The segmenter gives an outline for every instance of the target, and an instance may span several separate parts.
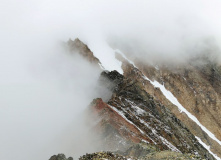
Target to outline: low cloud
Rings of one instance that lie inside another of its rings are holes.
[[[72,53],[72,55],[63,48],[56,47],[51,50],[47,48],[47,56],[43,55],[39,56],[34,48],[30,57],[25,62],[23,74],[18,78],[14,72],[19,71],[20,69],[10,72],[13,79],[4,80],[0,85],[1,108],[0,119],[2,130],[0,134],[0,139],[3,145],[0,145],[2,159],[31,159],[35,160],[40,159],[46,159],[55,154],[64,153],[70,156],[77,157],[88,152],[94,152],[100,146],[96,143],[92,143],[96,137],[92,135],[89,131],[94,124],[85,123],[91,116],[83,114],[93,99],[100,96],[98,91],[96,90],[101,70],[90,64],[77,53]]]
[[[194,1],[186,0],[176,1],[172,0],[138,1],[123,0],[119,1],[89,1],[68,0],[64,1],[58,0],[21,1],[9,0],[1,2],[0,15],[0,45],[0,104],[1,108],[0,115],[1,132],[0,137],[1,142],[0,147],[1,151],[0,156],[4,159],[46,159],[55,153],[63,152],[70,156],[74,154],[74,139],[83,132],[75,132],[75,126],[80,126],[79,131],[89,128],[85,125],[78,124],[80,114],[95,97],[99,97],[99,94],[93,92],[93,88],[96,86],[100,71],[97,71],[80,57],[76,55],[71,57],[59,43],[78,37],[89,46],[94,53],[103,63],[107,63],[114,53],[110,47],[119,49],[132,58],[137,58],[145,62],[150,62],[154,61],[180,63],[187,61],[192,57],[202,54],[208,55],[214,61],[221,62],[220,50],[221,44],[221,37],[219,17],[221,17],[221,2],[217,0],[198,0]]]

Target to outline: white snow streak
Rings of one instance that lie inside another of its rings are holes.
[[[173,94],[165,88],[165,86],[156,81],[152,81],[145,76],[144,77],[145,79],[149,81],[150,81],[151,84],[155,87],[160,88],[161,91],[168,100],[172,103],[177,106],[181,113],[182,112],[186,113],[186,115],[192,120],[199,126],[200,126],[202,130],[208,134],[208,136],[214,140],[221,145],[221,141],[218,140],[213,133],[212,133],[205,127],[200,123],[196,117],[189,112],[181,105]],[[207,146],[207,148],[203,145],[210,153],[212,153],[212,155],[216,155],[210,151],[208,148]],[[202,142],[201,139],[200,141]]]
[[[143,131],[132,122],[127,119],[123,113],[123,112],[118,110],[114,107],[110,105],[109,106],[114,110],[128,122],[134,126],[143,134],[145,134]]]
[[[138,115],[142,115],[146,112],[144,110],[138,107],[133,105],[132,108],[136,110],[135,111]]]
[[[148,125],[147,123],[140,119],[139,119],[141,123],[143,123],[146,127],[150,129],[155,136],[160,138],[163,143],[169,148],[173,151],[178,152],[180,152],[177,148],[164,138],[162,136],[158,135],[156,130]]]
[[[197,118],[188,111],[180,104],[175,96],[169,91],[165,88],[165,86],[156,81],[157,80],[151,81],[150,79],[143,75],[143,78],[149,81],[154,87],[159,88],[166,98],[172,103],[177,106],[180,111],[186,113],[187,116],[192,120],[199,126],[200,126],[203,131],[207,133],[209,137],[216,141],[219,145],[221,145],[221,141],[215,137],[215,135],[211,132],[204,126],[199,122]],[[206,144],[202,142],[200,138],[196,137],[201,144],[217,159],[220,160],[219,156],[218,158],[214,153],[212,153]],[[115,50],[119,53],[130,63],[136,68],[137,68],[135,64],[133,62],[126,58],[126,56],[119,50]]]
[[[210,146],[207,145],[203,142],[202,141],[199,137],[195,136],[197,140],[198,140],[201,145],[203,145],[203,147],[207,149],[211,155],[212,154],[217,160],[221,160],[221,158],[220,158],[210,150]]]
[[[131,108],[135,109],[135,111],[138,115],[142,115],[146,112],[144,110],[140,108],[135,105],[134,104],[133,102],[127,99],[125,99],[129,104],[130,102]]]
[[[138,127],[132,122],[125,117],[122,111],[117,110],[116,108],[110,105],[108,105],[120,115],[128,122],[137,128],[142,134],[147,136],[155,145],[156,143],[156,142],[146,134]],[[143,142],[148,143],[149,143],[149,142],[143,139],[142,140]],[[137,116],[136,118],[140,120]]]
[[[179,108],[180,112],[182,112],[186,113],[188,117],[192,120],[198,125],[200,126],[202,130],[208,134],[210,138],[211,138],[221,145],[221,141],[217,139],[213,133],[211,132],[204,126],[199,122],[197,118],[188,111],[181,105],[173,94],[165,88],[165,86],[156,81],[152,81],[146,77],[144,76],[145,79],[149,81],[150,81],[151,84],[155,87],[160,88],[161,91],[168,100]]]
[[[116,49],[115,52],[118,53],[125,59],[130,63],[137,68],[134,63],[135,62],[130,61],[132,60],[127,59],[127,57],[118,49]]]

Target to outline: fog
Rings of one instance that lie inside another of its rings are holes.
[[[93,68],[89,63],[77,54],[72,56],[65,51],[58,47],[54,47],[53,54],[50,54],[50,50],[47,50],[48,56],[33,57],[29,59],[26,65],[26,72],[18,76],[17,78],[15,72],[9,72],[15,76],[6,81],[0,83],[0,89],[1,105],[0,120],[1,130],[0,137],[1,143],[0,147],[1,151],[1,157],[4,159],[46,159],[55,154],[62,153],[72,156],[78,156],[87,152],[96,150],[96,144],[90,145],[90,144],[95,137],[87,135],[92,125],[88,125],[85,121],[88,117],[84,117],[84,111],[93,99],[99,96],[94,92],[100,72],[97,68]]]
[[[173,63],[177,64],[185,62],[192,58],[203,54],[208,56],[213,61],[221,63],[221,56],[220,52],[221,38],[220,40],[221,33],[219,27],[221,24],[217,17],[220,17],[221,13],[218,9],[221,5],[220,1],[178,1],[169,0],[171,1],[146,1],[142,3],[128,5],[126,10],[123,9],[123,14],[119,14],[119,12],[114,12],[117,18],[113,20],[115,25],[111,28],[107,37],[108,42],[115,48],[119,49],[133,58],[146,62],[150,62],[155,61],[161,63],[165,63],[169,64]]]
[[[115,56],[112,48],[119,49],[129,56],[140,59],[145,62],[157,61],[161,62],[178,63],[187,61],[190,57],[202,54],[208,54],[211,59],[220,63],[221,59],[220,49],[221,43],[221,23],[219,19],[221,15],[221,2],[217,0],[197,0],[193,1],[187,0],[176,0],[134,1],[130,0],[114,1],[101,1],[55,0],[21,1],[11,0],[6,1],[0,0],[0,70],[0,142],[1,158],[6,160],[15,159],[21,160],[32,159],[48,159],[52,154],[64,153],[71,156],[94,150],[93,145],[87,145],[87,140],[94,137],[81,136],[86,133],[90,127],[83,123],[82,113],[93,99],[100,96],[95,90],[100,71],[90,66],[87,62],[77,55],[70,56],[61,44],[70,38],[74,39],[77,37],[87,44],[108,70],[115,69],[116,64],[108,61]],[[81,148],[78,143],[82,143]]]

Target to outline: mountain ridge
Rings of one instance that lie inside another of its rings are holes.
[[[207,85],[213,86],[210,88],[215,94],[220,95],[219,80],[221,76],[219,68],[214,67],[208,71],[206,67],[201,70],[197,67],[193,69],[190,68],[178,69],[183,71],[183,77],[179,76],[179,72],[174,72],[164,67],[153,66],[141,63],[138,61],[133,62],[127,59],[125,55],[117,52],[116,59],[122,63],[123,75],[122,75],[116,71],[104,71],[101,73],[100,84],[112,91],[112,97],[104,102],[101,98],[94,99],[89,108],[89,113],[94,114],[100,122],[94,128],[95,132],[103,136],[104,142],[104,148],[114,151],[114,149],[126,150],[135,144],[139,144],[144,143],[156,146],[160,152],[170,150],[174,152],[179,152],[183,154],[188,154],[193,155],[201,159],[220,159],[216,154],[220,155],[219,144],[212,139],[211,136],[206,134],[202,127],[188,117],[189,110],[183,114],[185,112],[180,112],[177,106],[170,101],[164,93],[161,88],[156,88],[154,84],[159,83],[158,87],[163,84],[163,87],[176,97],[181,104],[179,105],[187,106],[184,100],[190,92],[189,89],[185,89],[186,85],[197,82],[201,82],[197,79],[187,77],[195,73],[207,80]],[[78,39],[72,41],[70,39],[68,43],[72,51],[76,51],[93,64],[98,64],[103,70],[101,63],[98,58],[94,56],[90,49],[82,42]],[[195,113],[202,113],[199,109],[194,108],[195,115],[192,111],[190,113],[196,116],[205,126],[205,122]],[[220,132],[218,131],[212,130],[216,137],[219,137]],[[205,97],[199,95],[202,102],[203,104]],[[196,94],[200,91],[195,90],[190,93]],[[219,116],[216,116],[217,124],[219,124]],[[189,98],[188,102],[194,101],[194,99]],[[177,80],[177,85],[173,82]],[[210,119],[208,115],[205,119]],[[211,149],[206,146],[212,146]],[[219,105],[214,106],[219,108]],[[214,97],[218,99],[220,97]]]

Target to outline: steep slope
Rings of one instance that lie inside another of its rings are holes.
[[[163,105],[158,101],[148,94],[143,88],[144,84],[141,72],[135,68],[132,69],[134,70],[130,70],[132,76],[128,76],[126,79],[121,77],[122,81],[117,84],[115,88],[111,99],[107,103],[107,104],[98,99],[93,102],[92,105],[96,110],[102,110],[98,114],[101,119],[99,128],[103,128],[103,133],[112,133],[116,135],[110,136],[104,134],[104,138],[109,142],[117,142],[116,138],[123,137],[122,139],[130,140],[130,142],[137,143],[144,142],[156,145],[160,150],[171,150],[177,152],[185,153],[189,153],[201,156],[202,158],[213,159],[213,158],[203,146],[199,144],[197,140],[175,115],[170,112],[170,110]],[[118,76],[116,71],[108,73],[102,75],[113,78],[115,74],[116,79],[121,76]],[[130,64],[124,64],[127,66],[133,67]],[[120,141],[123,143],[128,144],[128,142]]]
[[[102,71],[98,84],[100,88],[105,88],[109,91],[108,94],[101,89],[101,98],[94,99],[87,111],[92,117],[91,121],[97,123],[91,130],[102,137],[96,141],[101,141],[103,145],[102,149],[113,151],[119,150],[118,153],[125,156],[132,156],[139,159],[146,157],[146,159],[168,158],[172,159],[181,156],[184,160],[193,157],[197,159],[220,159],[215,154],[219,154],[220,149],[218,136],[220,132],[213,130],[208,125],[216,121],[216,128],[219,128],[219,113],[213,114],[214,111],[209,112],[206,116],[202,117],[197,113],[206,114],[207,109],[197,106],[204,103],[213,106],[212,103],[220,94],[220,89],[214,87],[219,87],[219,80],[220,78],[219,69],[198,68],[195,66],[185,67],[178,70],[185,71],[181,77],[180,72],[173,72],[171,69],[163,67],[156,67],[138,62],[134,63],[126,58],[120,51],[116,56],[118,60],[122,62],[123,75],[115,71]],[[84,57],[90,62],[103,69],[102,65],[87,46],[78,39],[73,41],[69,40],[68,44],[71,53],[78,53]],[[135,147],[131,150],[131,146],[143,144],[154,146],[150,156],[149,148],[143,152],[140,152],[139,147]],[[193,90],[193,85],[197,80],[196,90]],[[219,102],[216,102],[215,108],[219,107]],[[137,154],[133,153],[145,153],[145,155]],[[211,120],[212,115],[217,116]],[[206,95],[203,89],[208,91]],[[208,93],[216,94],[208,96]],[[194,109],[193,105],[199,107]],[[199,93],[198,98],[195,92]],[[208,148],[209,144],[213,148]],[[185,157],[186,153],[190,156]],[[194,99],[193,97],[197,97],[198,99]],[[205,118],[204,122],[201,118]],[[211,122],[207,122],[210,118]],[[210,136],[214,133],[214,137]],[[203,86],[206,82],[206,87]],[[195,110],[195,113],[191,112]]]
[[[220,138],[221,134],[220,119],[221,121],[220,112],[220,103],[221,99],[220,94],[220,78],[221,74],[219,66],[209,61],[205,61],[204,65],[198,66],[190,64],[187,66],[182,66],[175,68],[170,68],[166,66],[159,67],[157,68],[149,65],[145,65],[140,63],[136,63],[145,75],[154,81],[159,82],[159,84],[164,85],[166,89],[170,91],[176,97],[178,101],[186,110],[186,112],[180,112],[177,107],[172,104],[166,100],[163,94],[156,91],[149,83],[149,89],[148,93],[156,97],[165,105],[167,105],[171,110],[191,131],[195,135],[201,139],[207,146],[211,146],[210,150],[212,151],[221,157],[221,143]],[[184,114],[188,112],[190,114]]]

